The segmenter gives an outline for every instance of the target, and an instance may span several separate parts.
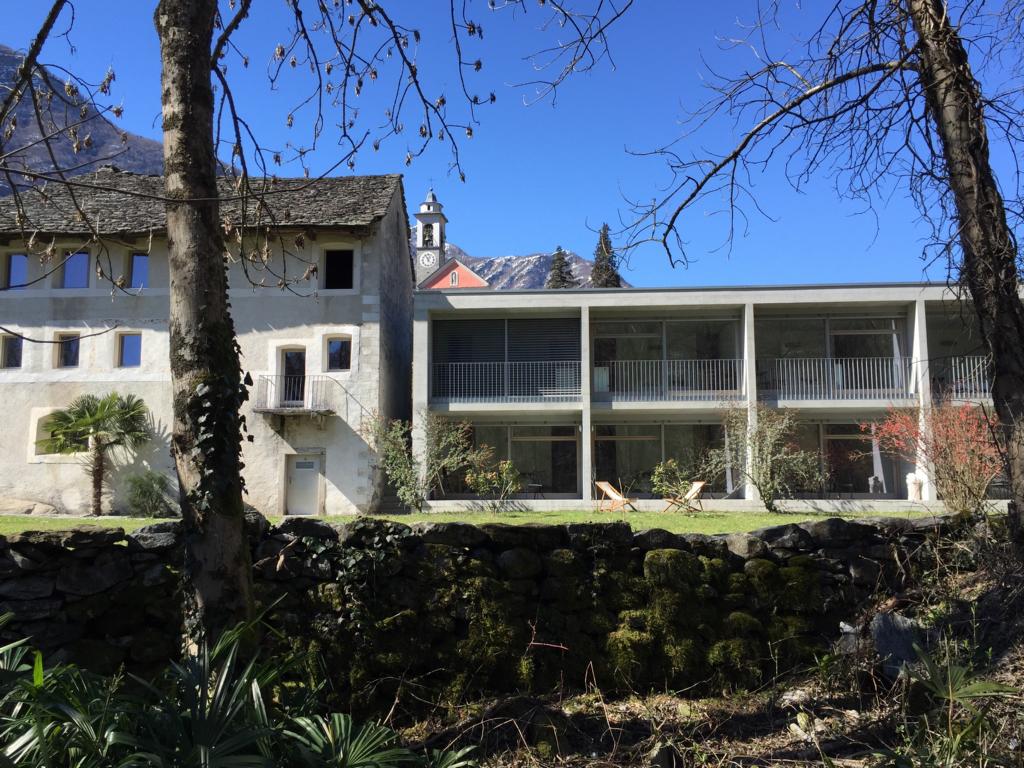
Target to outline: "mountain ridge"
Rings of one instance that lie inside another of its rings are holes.
[[[543,288],[551,265],[552,253],[537,252],[528,254],[491,257],[473,256],[454,243],[445,242],[446,257],[450,259],[457,259],[472,269],[489,283],[491,288],[497,290],[526,290]],[[568,261],[574,277],[581,288],[591,288],[592,261],[571,251],[566,251]],[[621,287],[631,287],[624,279]]]
[[[163,150],[160,142],[122,130],[98,112],[91,102],[85,102],[83,117],[80,105],[73,104],[65,94],[61,79],[43,67],[46,74],[35,78],[37,88],[54,92],[54,100],[44,124],[47,135],[59,131],[62,135],[49,142],[56,156],[58,168],[73,169],[67,175],[77,175],[95,170],[103,164],[112,164],[125,171],[147,174],[161,174],[163,170]],[[13,115],[15,129],[6,143],[13,145],[12,154],[6,161],[12,173],[19,167],[39,172],[53,171],[54,167],[36,121],[31,99],[22,98],[16,106]],[[8,46],[0,44],[0,82],[10,87],[13,83],[24,56]],[[5,178],[0,177],[0,195],[9,194],[11,190]],[[77,142],[69,135],[70,127],[76,125]],[[22,177],[26,185],[35,183],[34,179]]]

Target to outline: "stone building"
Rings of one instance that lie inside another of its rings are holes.
[[[264,209],[247,206],[244,214],[250,224],[262,216],[273,234],[239,258],[235,236],[244,212],[227,180],[222,191],[222,213],[229,252],[229,292],[244,368],[255,381],[245,413],[252,442],[243,444],[248,503],[267,514],[371,511],[380,501],[384,485],[363,435],[369,417],[409,418],[413,273],[401,176],[326,178],[313,184],[301,179],[272,181]],[[76,179],[74,197],[85,218],[62,185],[0,199],[0,287],[0,325],[9,330],[0,339],[0,395],[7,408],[0,427],[0,495],[10,505],[79,512],[88,509],[89,482],[76,455],[49,455],[41,447],[48,415],[83,393],[130,392],[142,397],[153,413],[154,439],[127,464],[113,469],[106,508],[123,508],[126,477],[150,469],[173,476],[168,444],[171,409],[167,319],[169,298],[162,177],[125,173],[108,167]]]

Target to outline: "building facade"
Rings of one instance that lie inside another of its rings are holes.
[[[312,185],[303,180],[275,180],[264,204],[274,220],[273,235],[229,258],[229,292],[243,368],[254,381],[244,412],[252,441],[242,443],[248,504],[267,514],[316,514],[373,511],[385,488],[365,436],[372,418],[409,418],[410,396],[413,269],[401,176],[329,178]],[[78,179],[77,202],[101,237],[89,232],[64,189],[50,189],[46,197],[23,193],[20,213],[13,198],[0,199],[0,316],[0,394],[9,409],[0,426],[0,498],[42,503],[61,511],[87,511],[90,485],[78,455],[49,455],[41,446],[48,415],[84,393],[131,392],[143,398],[153,414],[154,438],[127,463],[114,464],[105,508],[123,510],[127,477],[149,469],[173,476],[168,440],[172,418],[168,353],[168,275],[161,178],[103,169]],[[221,203],[229,252],[244,202]],[[232,188],[224,187],[222,198],[231,200]],[[22,224],[33,240],[26,245]]]
[[[421,424],[415,432],[417,451],[424,447],[423,413],[435,412],[472,423],[476,442],[489,444],[500,458],[509,458],[525,478],[525,504],[544,505],[592,501],[595,481],[604,480],[643,498],[650,495],[651,471],[660,460],[697,454],[724,443],[723,408],[785,407],[797,411],[800,446],[819,452],[828,466],[828,487],[805,495],[838,501],[935,499],[924,467],[905,464],[882,451],[861,426],[884,415],[890,407],[928,407],[937,396],[975,404],[989,401],[989,369],[968,308],[944,286],[921,284],[533,291],[420,291],[415,295],[413,409]],[[753,500],[756,491],[729,471],[711,489],[713,497]],[[455,492],[434,506],[456,505],[461,497]]]

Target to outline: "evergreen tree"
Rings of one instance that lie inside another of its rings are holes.
[[[617,261],[610,237],[610,230],[608,224],[604,223],[601,228],[599,235],[599,240],[594,253],[594,262],[591,274],[591,285],[596,288],[622,288],[621,278],[617,270]]]
[[[554,252],[550,269],[545,285],[545,289],[565,289],[578,287],[568,261],[566,253],[559,244]]]

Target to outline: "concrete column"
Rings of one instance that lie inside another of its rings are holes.
[[[757,390],[755,328],[753,303],[746,303],[743,308],[743,348],[744,370],[744,393],[746,398],[748,422],[748,430],[753,429],[756,424],[758,395]],[[744,484],[744,498],[751,500],[759,500],[759,494],[755,486],[747,480]],[[745,460],[748,467],[752,464],[753,458],[749,441]]]
[[[917,388],[920,425],[921,430],[926,428],[928,414],[932,407],[933,401],[930,371],[930,355],[928,347],[926,306],[923,299],[916,299],[910,310],[910,324],[912,336],[911,354],[912,360],[912,375]],[[921,492],[923,501],[935,501],[937,497],[933,482],[931,468],[923,458],[919,457],[915,471],[922,481],[922,488]]]
[[[588,306],[582,306],[580,318],[581,350],[581,410],[580,461],[582,501],[586,503],[593,502],[593,461],[592,456],[593,440],[591,414],[591,384],[592,366],[590,336],[590,318]]]
[[[423,417],[429,409],[431,356],[430,351],[430,319],[427,311],[418,309],[414,312],[413,326],[412,405],[412,448],[414,456],[422,460],[426,451]]]

